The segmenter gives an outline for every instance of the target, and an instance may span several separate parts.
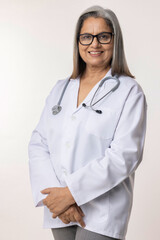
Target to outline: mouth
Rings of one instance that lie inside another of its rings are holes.
[[[88,51],[88,53],[92,56],[99,56],[104,52],[102,51]]]

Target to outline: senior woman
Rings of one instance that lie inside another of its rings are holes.
[[[142,89],[129,71],[125,58],[122,35],[119,23],[115,14],[110,10],[95,5],[85,11],[78,20],[76,28],[74,47],[74,65],[71,77],[57,82],[47,98],[46,103],[39,122],[32,135],[29,145],[29,160],[31,184],[35,206],[44,206],[44,227],[52,229],[55,240],[94,240],[125,239],[129,219],[132,206],[134,179],[135,171],[142,159],[146,126],[146,100]]]

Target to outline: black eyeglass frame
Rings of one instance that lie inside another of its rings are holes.
[[[78,36],[78,41],[79,41],[81,45],[88,46],[86,45],[91,45],[95,37],[97,38],[98,43],[103,44],[110,44],[113,36],[116,35],[112,32],[101,32],[101,33],[94,35],[88,33],[80,34]],[[101,43],[98,38],[99,36],[99,35],[103,34],[106,33],[110,35],[111,35],[111,37],[110,42],[106,43]],[[87,44],[82,44],[80,40],[80,36],[85,36],[83,35],[88,35],[92,37],[91,43]]]

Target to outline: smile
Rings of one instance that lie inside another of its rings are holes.
[[[102,51],[89,51],[90,56],[91,55],[98,56],[102,54],[104,52]]]

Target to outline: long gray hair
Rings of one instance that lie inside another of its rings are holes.
[[[117,18],[113,11],[109,10],[110,9],[105,9],[99,6],[94,6],[85,10],[79,18],[76,26],[74,42],[73,61],[73,71],[71,77],[72,79],[76,78],[84,73],[86,67],[86,63],[84,62],[80,56],[78,46],[78,37],[80,33],[83,23],[86,19],[90,17],[99,18],[103,18],[111,29],[114,34],[114,40],[113,55],[111,61],[112,75],[119,75],[117,76],[124,75],[134,77],[129,70],[126,60],[124,50],[123,39],[121,30],[118,19]]]

